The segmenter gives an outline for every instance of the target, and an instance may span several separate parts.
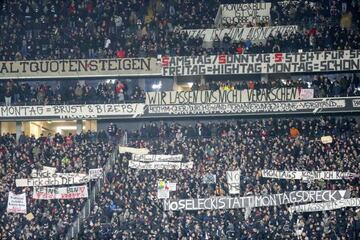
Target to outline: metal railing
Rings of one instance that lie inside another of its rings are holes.
[[[99,179],[97,179],[95,184],[90,190],[88,199],[87,199],[85,204],[75,220],[72,224],[67,231],[66,238],[64,239],[68,240],[73,239],[78,239],[78,235],[80,231],[80,226],[82,225],[83,221],[87,219],[91,212],[92,206],[94,204],[96,196],[101,190],[105,182],[105,179],[107,174],[115,163],[118,152],[118,147],[119,146],[115,145],[115,148],[112,154],[112,155],[106,163],[104,167],[104,177]]]

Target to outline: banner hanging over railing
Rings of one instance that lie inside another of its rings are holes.
[[[309,99],[313,98],[314,94],[314,89],[307,89],[297,88],[283,88],[261,89],[253,89],[235,90],[227,91],[221,90],[213,91],[209,90],[195,91],[176,91],[154,92],[146,92],[146,105],[157,105],[186,104],[206,104],[229,103],[261,102],[286,101]]]
[[[0,62],[0,79],[19,78],[45,78],[92,77],[121,76],[137,76],[160,75],[160,69],[156,58],[118,58],[116,59],[74,59],[48,60],[26,61],[4,61]]]
[[[209,42],[210,43],[214,41],[218,36],[220,41],[223,41],[223,39],[226,35],[230,37],[232,42],[237,42],[241,41],[250,40],[253,42],[263,42],[268,39],[269,35],[276,37],[279,33],[281,36],[295,34],[298,30],[298,26],[294,25],[289,25],[285,26],[280,26],[258,27],[231,28],[221,29],[223,28],[215,29],[184,29],[180,31],[187,34],[189,38],[196,38],[200,37],[205,43]]]
[[[140,118],[187,117],[191,116],[196,117],[206,116],[243,115],[241,116],[276,114],[276,115],[287,114],[308,114],[356,112],[360,112],[360,97],[354,97],[320,98],[297,100],[297,97],[303,98],[303,91],[312,91],[312,89],[301,89],[300,94],[290,88],[283,92],[279,89],[278,96],[274,90],[266,91],[249,91],[249,94],[240,96],[239,92],[229,91],[222,95],[216,92],[211,95],[207,95],[206,91],[200,91],[204,94],[195,94],[192,92],[183,92],[175,93],[164,92],[162,96],[157,93],[150,93],[149,104],[109,104],[99,105],[94,112],[94,105],[75,105],[82,108],[61,105],[47,106],[4,106],[0,107],[0,119],[4,121],[10,120],[55,120],[63,118],[70,119],[110,119],[115,118],[120,119],[132,119],[136,117]],[[145,154],[148,150],[124,149],[124,151]],[[42,176],[50,175],[45,171],[43,171]],[[90,109],[93,109],[92,115],[85,115],[89,113]],[[312,93],[306,95],[308,98]],[[240,100],[246,102],[235,102]],[[169,104],[175,102],[179,104]]]
[[[128,116],[130,117],[144,114],[144,110],[145,104],[90,104],[86,105],[55,105],[33,106],[0,106],[0,118],[8,118],[12,119],[17,118],[29,119],[27,118],[36,119],[47,119],[51,118],[56,119],[89,119],[103,117],[111,117]]]
[[[331,72],[352,71],[360,70],[360,50],[339,50],[336,51],[302,52],[294,53],[275,53],[253,54],[223,55],[199,56],[184,56],[170,57],[166,56],[162,57],[162,76],[184,76],[207,75],[253,74],[289,73]]]
[[[190,116],[223,115],[237,115],[272,114],[299,113],[313,113],[322,112],[333,113],[346,111],[351,112],[360,111],[360,107],[354,108],[351,104],[351,99],[340,98],[340,99],[335,98],[333,99],[318,99],[298,101],[261,102],[239,103],[230,103],[198,104],[181,104],[159,105],[149,105],[148,114],[153,114],[159,116]]]

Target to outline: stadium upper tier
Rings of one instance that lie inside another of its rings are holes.
[[[14,81],[10,80],[3,84],[0,82],[0,105],[12,106],[31,105],[51,105],[74,104],[98,104],[121,103],[142,103],[155,104],[154,95],[155,90],[153,88],[148,91],[144,91],[133,79],[134,84],[129,84],[125,81],[118,80],[111,82],[106,80],[88,81],[81,83],[77,81],[68,82],[60,81],[47,81],[46,83],[35,81]],[[313,91],[310,98],[341,97],[360,96],[360,80],[358,74],[348,75],[344,75],[315,75],[313,79],[274,79],[266,81],[265,80],[233,81],[208,81],[204,83],[199,83],[195,82],[189,90],[193,92],[209,90],[213,92],[219,91],[226,92],[237,90],[259,91],[258,96],[265,90],[274,91],[276,89],[296,89],[300,93],[302,89],[308,89]],[[279,100],[297,100],[301,97],[297,96],[292,99],[276,99]],[[176,89],[161,89],[161,91],[172,91],[176,92]],[[259,98],[258,102],[263,102],[267,100]],[[197,102],[194,100],[189,100],[189,102]],[[275,99],[269,99],[266,101],[272,101]]]
[[[321,1],[268,1],[264,3],[241,5],[223,5],[234,1],[209,0],[189,1],[184,0],[174,1],[132,0],[120,1],[43,1],[7,0],[0,5],[0,60],[66,59],[130,57],[139,57],[163,55],[202,55],[224,53],[249,53],[284,52],[341,49],[360,49],[359,24],[360,3],[353,1],[349,3]]]

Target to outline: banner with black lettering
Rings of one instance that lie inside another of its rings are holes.
[[[145,103],[148,105],[160,105],[183,104],[205,104],[226,103],[261,102],[288,101],[308,99],[312,99],[314,97],[314,93],[313,89],[291,88],[274,88],[270,89],[259,89],[229,90],[231,91],[223,90],[219,90],[213,91],[209,90],[195,91],[175,91],[153,92],[147,92]],[[305,90],[307,94],[302,94]]]
[[[313,203],[301,205],[292,206],[288,208],[289,213],[298,212],[298,213],[305,212],[309,212],[326,211],[349,207],[360,207],[360,198],[348,198],[350,199],[345,199],[333,201],[316,203]]]
[[[184,169],[184,170],[193,168],[193,162],[141,162],[130,160],[129,163],[129,167],[132,168],[138,169],[151,170],[172,169],[177,170]]]
[[[23,79],[28,78],[75,78],[84,77],[129,76],[139,76],[160,75],[160,69],[156,58],[118,58],[114,59],[71,59],[49,60],[19,61],[0,61],[0,79],[19,78]]]
[[[8,199],[7,208],[7,212],[10,213],[19,213],[26,214],[27,210],[26,195],[26,193],[18,194],[12,193],[14,192],[9,192]]]
[[[251,23],[255,25],[259,23],[268,23],[270,20],[270,16],[271,2],[259,2],[257,3],[230,4],[221,4],[218,13],[219,16],[216,16],[216,18],[219,22],[214,23],[221,26],[242,26]]]
[[[319,191],[296,191],[270,195],[266,195],[238,197],[218,197],[194,199],[166,200],[164,203],[164,210],[167,211],[192,210],[204,210],[227,209],[235,209],[253,207],[262,207],[283,205],[297,203],[313,202],[332,201],[349,198],[351,192],[346,190],[323,190]]]
[[[56,172],[56,168],[55,167],[51,167],[43,166],[43,168],[44,169],[40,170],[33,169],[31,173],[31,177],[38,177],[40,178],[49,177],[53,176]]]
[[[96,168],[94,169],[89,169],[89,175],[90,179],[93,179],[91,180],[96,179],[103,178],[104,176],[104,172],[102,168]]]
[[[34,187],[33,192],[33,199],[41,199],[45,200],[56,199],[73,199],[84,198],[88,198],[88,190],[87,185],[82,185],[80,186],[58,187]]]
[[[165,155],[161,154],[157,155],[145,154],[140,155],[138,154],[134,154],[132,155],[132,159],[133,161],[150,162],[179,162],[183,159],[183,155],[182,154],[172,155]]]
[[[0,119],[12,119],[16,118],[25,119],[50,119],[90,119],[94,118],[115,117],[128,116],[132,117],[144,114],[144,110],[145,106],[144,104],[91,104],[87,105],[57,105],[31,106],[0,106]]]
[[[289,171],[273,170],[265,169],[260,171],[262,177],[265,178],[287,179],[308,180],[337,180],[353,178],[358,176],[358,174],[353,173],[349,172],[327,171]]]
[[[147,154],[149,153],[149,149],[145,148],[141,148],[125,147],[121,146],[119,147],[119,151],[120,153],[124,153],[141,154]]]
[[[17,179],[15,180],[16,184],[16,187],[30,187],[34,186],[40,187],[38,186],[66,185],[81,184],[89,182],[90,178],[87,174],[71,173],[57,173],[51,177],[39,178]]]
[[[226,103],[204,104],[178,104],[156,105],[148,105],[148,113],[153,114],[166,116],[170,115],[171,116],[178,115],[195,116],[212,115],[221,114],[222,116],[227,115],[241,115],[268,114],[268,113],[275,114],[282,114],[290,112],[299,113],[316,113],[319,111],[323,113],[328,112],[341,112],[345,110],[345,99],[313,99],[315,100],[292,101],[282,102],[284,101],[264,102],[234,103]],[[360,111],[350,107],[351,112]]]
[[[322,72],[329,72],[356,71],[360,70],[360,50],[339,50],[335,51],[304,52],[292,53],[275,53],[251,54],[196,56],[182,56],[174,57],[162,56],[162,76],[184,76],[207,75],[220,75],[243,74],[261,74],[284,73],[299,73]]]
[[[196,38],[201,37],[204,43],[212,43],[217,35],[219,38],[221,42],[226,35],[230,37],[232,42],[237,42],[241,41],[250,40],[253,42],[263,42],[267,40],[270,35],[276,37],[279,33],[281,36],[295,34],[298,30],[298,26],[294,25],[288,25],[286,26],[279,26],[257,27],[231,28],[227,28],[223,29],[222,28],[216,29],[185,29],[180,31],[183,32],[190,38]]]
[[[229,191],[229,194],[239,194],[240,192],[240,177],[241,173],[240,170],[235,170],[237,171],[227,171],[226,174]]]

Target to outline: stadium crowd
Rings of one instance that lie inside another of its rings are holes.
[[[29,178],[33,169],[41,170],[42,166],[55,167],[58,173],[87,173],[88,169],[102,167],[107,161],[113,152],[114,146],[108,141],[108,137],[105,131],[95,132],[88,131],[80,134],[63,136],[57,133],[53,136],[49,135],[42,135],[38,138],[25,136],[24,132],[20,137],[17,143],[14,136],[10,134],[6,134],[0,137],[0,177],[1,181],[0,194],[0,239],[63,239],[68,229],[85,203],[86,199],[80,199],[38,200],[32,199],[32,187],[15,187],[15,178]],[[31,213],[35,218],[29,220],[22,214],[7,213],[7,204],[9,190],[17,194],[26,193],[27,199],[27,213]]]
[[[211,48],[202,48],[202,38],[190,38],[180,29],[200,29],[215,27],[215,18],[220,4],[233,1],[210,0],[190,1],[183,0],[177,1],[151,1],[147,0],[105,1],[92,0],[70,1],[33,1],[18,0],[14,1],[3,1],[0,7],[0,60],[68,59],[81,58],[90,58],[139,57],[163,55],[196,55],[226,53],[241,53],[282,52],[296,51],[300,49],[304,51],[329,49],[355,49],[360,47],[359,28],[359,18],[360,4],[356,1],[318,1],[267,1],[272,3],[270,22],[259,22],[257,26],[297,24],[299,28],[298,33],[271,36],[263,43],[256,43],[248,39],[241,42],[233,42],[231,38],[216,39]],[[255,26],[247,22],[246,27]]]
[[[57,85],[55,88],[48,84],[41,82],[24,82],[16,80],[10,80],[0,84],[0,105],[47,105],[70,104],[76,104],[85,103],[89,104],[98,103],[141,103],[145,102],[145,91],[138,86],[129,89],[125,82],[117,81],[112,82],[100,81],[95,88],[91,83],[78,83],[68,86],[63,86]],[[339,76],[335,79],[327,76],[321,75],[315,76],[312,81],[308,82],[304,80],[284,79],[271,79],[268,81],[262,80],[258,81],[254,80],[246,81],[209,81],[204,84],[194,82],[191,88],[192,91],[201,90],[230,90],[257,89],[288,88],[292,87],[303,88],[314,88],[314,97],[335,97],[360,96],[360,82],[358,76],[355,74],[351,76]]]
[[[139,148],[147,147],[152,154],[184,154],[184,161],[194,161],[194,168],[186,170],[140,170],[129,168],[130,154],[118,154],[115,165],[107,172],[104,186],[91,207],[91,214],[84,220],[77,238],[82,239],[234,239],[324,239],[360,239],[360,211],[354,207],[311,213],[290,213],[287,205],[247,209],[200,211],[164,211],[162,200],[157,199],[157,186],[160,179],[176,183],[178,188],[170,194],[170,199],[183,199],[230,195],[226,179],[226,171],[241,170],[240,196],[264,195],[303,190],[350,190],[352,197],[360,198],[359,176],[360,172],[360,118],[322,116],[318,118],[304,117],[223,120],[204,121],[186,120],[180,123],[158,121],[145,123],[138,129],[134,130],[112,123],[104,130],[64,136],[57,134],[42,135],[38,138],[21,135],[18,140],[11,134],[0,135],[0,239],[63,239],[85,204],[86,199],[36,200],[32,198],[32,187],[15,187],[15,179],[29,177],[33,169],[40,170],[45,166],[55,167],[58,173],[87,173],[90,168],[104,167],[119,144]],[[267,0],[272,3],[269,21],[256,22],[217,24],[216,19],[220,4],[237,3],[254,3],[254,0],[121,0],[79,0],[75,1],[43,0],[38,1],[20,0],[5,0],[0,3],[0,61],[100,58],[153,57],[191,55],[261,53],[360,49],[360,1],[353,0],[285,1]],[[100,81],[97,86],[86,82],[55,86],[47,83],[32,81],[8,80],[0,83],[0,105],[32,105],[102,103],[144,103],[145,91],[138,86],[129,88],[121,79],[114,82]],[[270,79],[266,81],[208,81],[204,84],[194,82],[190,90],[232,90],[293,87],[314,89],[314,97],[360,96],[360,81],[357,74],[351,76],[339,75],[335,79],[328,75],[318,75],[312,80]],[[190,37],[183,29],[284,26],[298,25],[296,33],[274,34],[262,42],[249,39],[237,40],[230,36],[216,37],[210,46],[200,36]],[[259,169],[354,172],[356,177],[333,181],[319,180],[287,180],[262,178]],[[7,213],[8,192],[26,193],[27,213],[34,215],[32,220],[21,214]],[[215,183],[203,183],[203,176],[210,173],[216,175]],[[333,142],[327,144],[320,142],[321,136],[332,136]]]
[[[59,83],[55,88],[48,84],[41,82],[26,82],[10,80],[0,84],[0,103],[7,105],[46,105],[69,104],[74,104],[85,103],[89,104],[100,103],[113,103],[136,102],[145,102],[145,93],[138,85],[129,90],[125,83],[120,81],[109,82],[105,81],[100,81],[96,87],[87,82],[83,83],[70,84],[69,86],[61,86]]]
[[[184,161],[194,161],[194,168],[187,170],[140,170],[128,168],[128,164],[131,154],[120,154],[116,163],[107,175],[107,182],[102,193],[97,199],[90,216],[82,227],[79,239],[245,239],[356,239],[360,237],[360,214],[355,207],[329,211],[306,213],[289,213],[285,205],[279,206],[255,208],[249,212],[244,209],[236,210],[189,211],[165,212],[162,205],[163,201],[157,199],[157,183],[160,179],[177,183],[176,191],[170,193],[172,199],[182,199],[229,195],[226,180],[226,171],[240,169],[241,173],[241,182],[240,191],[241,195],[263,195],[302,190],[349,189],[352,197],[360,197],[359,177],[334,181],[318,180],[311,181],[271,179],[262,178],[258,173],[260,169],[320,171],[334,171],[360,173],[360,128],[356,119],[348,118],[321,117],[316,119],[306,118],[247,120],[241,119],[206,123],[202,122],[186,125],[165,122],[144,124],[140,129],[128,132],[129,146],[141,148],[146,147],[154,154],[184,154]],[[208,173],[216,175],[216,184],[203,184],[202,177]],[[326,135],[333,136],[333,142],[329,144],[322,143],[319,138]]]
[[[300,79],[298,80],[290,79],[274,79],[266,81],[265,80],[255,81],[249,80],[251,81],[212,81],[209,83],[204,84],[200,84],[195,82],[192,86],[191,91],[202,90],[210,90],[214,91],[219,90],[232,90],[255,89],[255,90],[262,89],[285,88],[299,88],[306,89],[310,88],[314,89],[314,97],[318,98],[329,97],[359,96],[360,94],[359,88],[360,84],[359,77],[355,75],[349,77],[345,76],[341,76],[336,78],[332,80],[326,76],[320,75],[315,77],[312,81],[308,82]]]

